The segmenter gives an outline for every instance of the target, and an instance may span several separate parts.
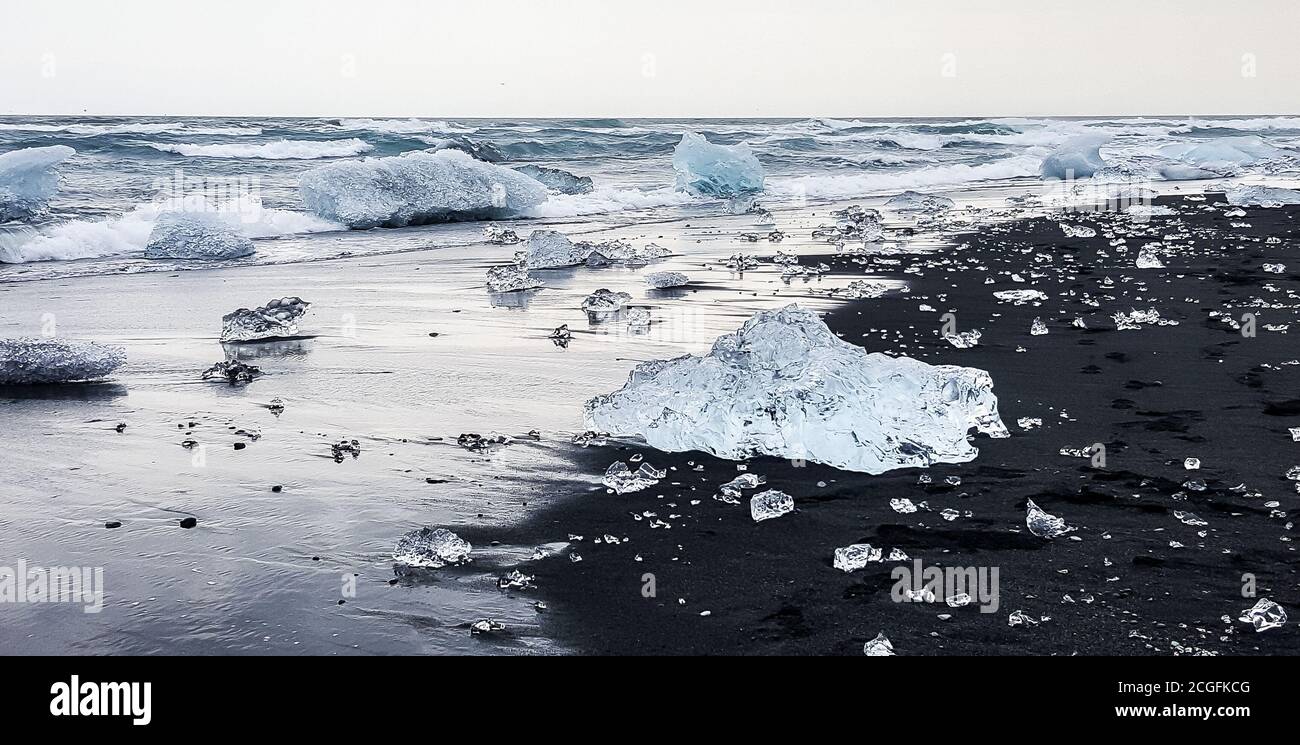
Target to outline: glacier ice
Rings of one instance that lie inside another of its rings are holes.
[[[406,533],[400,538],[393,553],[393,559],[401,564],[414,567],[438,568],[467,562],[472,549],[472,545],[446,528],[435,528],[426,527]]]
[[[910,358],[868,352],[835,336],[815,313],[793,306],[757,313],[736,332],[719,337],[708,355],[645,362],[635,367],[623,389],[591,399],[585,404],[586,428],[621,435],[640,435],[652,446],[671,452],[699,450],[735,460],[760,455],[802,459],[874,474],[896,468],[969,461],[979,453],[966,438],[971,427],[996,438],[1010,436],[998,415],[991,377],[984,370],[948,365],[933,366]]]
[[[433,153],[418,151],[396,156],[334,163],[309,170],[300,177],[300,192],[305,205],[319,216],[357,228],[391,227],[469,219],[494,219],[512,216],[546,201],[548,196],[545,186],[525,174],[478,160],[458,150],[444,150]]]
[[[954,201],[942,196],[926,194],[910,190],[908,190],[891,198],[885,203],[886,207],[899,212],[918,212],[935,213],[952,209],[955,205]]]
[[[665,271],[661,272],[652,272],[644,275],[644,281],[650,288],[657,289],[663,289],[683,286],[689,284],[689,278],[685,274],[678,272]]]
[[[794,510],[794,500],[790,495],[778,490],[768,490],[754,495],[751,499],[750,504],[751,517],[755,522],[759,522],[783,516]]]
[[[1108,138],[1103,136],[1085,135],[1067,141],[1044,159],[1040,166],[1040,176],[1045,179],[1065,179],[1089,178],[1107,166],[1099,151],[1101,146],[1107,142]]]
[[[583,243],[575,244],[564,234],[554,230],[537,230],[532,232],[525,243],[524,250],[515,256],[519,263],[533,269],[540,269],[576,266],[584,263],[591,252],[591,246]]]
[[[564,170],[534,165],[515,166],[514,170],[524,174],[538,181],[552,191],[568,195],[588,194],[594,190],[594,185],[592,179],[586,176],[577,176]]]
[[[835,548],[833,562],[834,568],[847,572],[855,571],[864,567],[870,563],[881,562],[884,550],[874,547],[870,544],[853,544],[846,547]]]
[[[27,219],[45,212],[49,199],[58,191],[60,180],[59,164],[76,153],[73,148],[62,145],[27,148],[0,154],[0,222]]]
[[[533,289],[541,287],[543,283],[539,280],[531,276],[527,267],[519,264],[511,264],[488,268],[486,279],[487,292],[492,293],[505,293]]]
[[[1229,204],[1240,206],[1277,207],[1285,205],[1300,204],[1300,191],[1290,189],[1274,187],[1240,185],[1226,190],[1226,197]]]
[[[1073,531],[1076,529],[1067,525],[1064,519],[1045,512],[1030,498],[1027,503],[1026,525],[1033,535],[1044,538],[1052,539]]]
[[[864,656],[896,656],[892,644],[882,631],[873,639],[865,643],[863,649]]]
[[[310,308],[310,304],[298,297],[285,297],[270,301],[264,306],[255,309],[241,308],[222,317],[221,343],[242,342],[290,338],[298,335],[298,322]]]
[[[729,198],[755,194],[763,191],[765,178],[763,168],[746,143],[729,146],[711,143],[702,135],[689,132],[684,134],[674,152],[672,163],[677,175],[677,188],[705,196]]]
[[[1288,619],[1287,615],[1283,607],[1268,598],[1260,598],[1252,608],[1243,610],[1238,620],[1252,625],[1257,633],[1285,625]]]
[[[213,212],[190,212],[172,211],[161,214],[152,229],[145,247],[145,258],[161,259],[226,260],[252,255],[255,249],[252,241],[237,231],[230,222],[221,215]]]
[[[632,296],[625,292],[614,292],[603,288],[597,290],[583,300],[581,308],[589,313],[608,313],[617,312],[628,302],[632,301]]]
[[[1163,165],[1157,170],[1163,179],[1172,181],[1204,179],[1213,178],[1220,174],[1193,166],[1177,164]]]
[[[19,337],[0,340],[0,384],[44,384],[81,382],[101,379],[112,373],[125,362],[126,354],[124,348],[92,342],[47,338]]]

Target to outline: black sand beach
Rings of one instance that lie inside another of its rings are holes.
[[[1175,197],[1157,201],[1179,213],[1141,223],[1124,214],[1102,213],[1012,221],[958,239],[960,247],[935,254],[894,254],[867,265],[873,275],[910,280],[911,294],[848,302],[825,316],[833,331],[864,348],[989,370],[1011,439],[976,438],[981,454],[971,463],[866,475],[763,457],[744,465],[795,498],[796,512],[763,523],[750,520],[747,492],[739,506],[715,501],[718,486],[738,475],[737,464],[698,453],[670,454],[620,443],[577,450],[577,470],[598,477],[612,461],[637,455],[670,473],[657,488],[617,496],[600,487],[557,500],[533,521],[495,538],[504,542],[540,544],[582,535],[571,547],[583,560],[556,555],[537,562],[535,596],[550,605],[543,626],[580,652],[630,654],[862,654],[863,643],[884,631],[899,655],[1043,655],[1296,654],[1300,645],[1294,624],[1259,634],[1236,618],[1258,598],[1242,596],[1253,574],[1254,593],[1291,609],[1300,604],[1292,523],[1298,513],[1295,484],[1285,474],[1300,458],[1288,428],[1300,425],[1300,368],[1293,333],[1266,330],[1265,325],[1296,325],[1297,266],[1266,273],[1263,263],[1285,263],[1297,244],[1297,208],[1245,208],[1245,217],[1227,217],[1220,193],[1199,201]],[[938,566],[998,567],[1001,591],[997,611],[891,601],[890,561],[848,574],[831,567],[834,548],[863,542]],[[1028,498],[1078,530],[1052,541],[1025,529]],[[959,350],[938,337],[943,312],[955,312],[958,330],[982,329],[979,346]],[[1178,324],[1117,331],[1112,314],[1150,308]],[[1135,269],[1138,248],[1156,240],[1168,247],[1163,268]],[[801,264],[829,263],[836,274],[861,275],[855,256],[801,256]],[[995,299],[994,291],[1028,288],[1044,291],[1047,301],[1017,305]],[[1252,338],[1210,313],[1257,314]],[[1061,449],[1084,449],[1104,443],[1105,467]],[[1066,237],[1057,223],[1096,228],[1095,238]],[[1040,622],[1035,627],[1009,626],[1008,615],[1019,609]],[[890,498],[908,498],[921,509],[908,515],[890,509]],[[1128,240],[1126,252],[1109,245],[1117,226]],[[1035,317],[1047,324],[1047,335],[1029,334]],[[1041,427],[1025,430],[1017,419],[1041,418]],[[653,575],[655,596],[644,597],[648,575]],[[1185,468],[1187,457],[1201,460],[1198,471]]]

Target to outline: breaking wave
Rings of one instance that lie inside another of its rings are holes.
[[[247,158],[272,160],[313,159],[356,156],[372,150],[373,146],[361,139],[352,138],[344,140],[281,140],[264,143],[221,143],[209,144],[187,143],[146,143],[149,147],[164,152],[177,154],[188,157],[199,157],[233,159]]]

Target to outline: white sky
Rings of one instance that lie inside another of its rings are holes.
[[[78,114],[504,117],[591,116],[631,117],[1088,115],[1093,114],[1153,114],[1170,115],[1300,113],[1300,0],[742,0],[222,0],[202,4],[177,0],[0,0],[5,40],[0,46],[0,114]]]

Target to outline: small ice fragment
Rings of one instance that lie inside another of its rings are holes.
[[[1039,317],[1035,317],[1031,325],[1030,334],[1033,335],[1045,335],[1049,333],[1048,327],[1046,325]]]
[[[471,635],[481,635],[492,634],[505,630],[505,624],[489,618],[473,622],[470,627]]]
[[[1035,504],[1031,498],[1027,502],[1027,509],[1026,524],[1032,534],[1039,537],[1053,539],[1076,529],[1066,525],[1064,519],[1045,512]]]
[[[529,236],[522,251],[516,255],[517,263],[530,269],[543,269],[575,266],[585,263],[592,249],[589,244],[575,244],[564,234],[554,230],[535,230]]]
[[[1047,300],[1047,296],[1042,292],[1038,290],[1028,289],[1017,289],[1015,290],[1006,290],[994,292],[994,296],[999,300],[1019,305],[1027,302]]]
[[[605,485],[619,494],[635,492],[654,486],[664,477],[665,473],[644,462],[634,473],[623,461],[615,461],[607,470],[602,480]]]
[[[1031,430],[1042,426],[1042,419],[1040,418],[1022,417],[1017,420],[1017,425],[1024,430]]]
[[[953,208],[956,204],[950,199],[942,196],[927,194],[908,190],[886,200],[885,207],[900,212],[916,212],[935,213],[945,211]]]
[[[1011,627],[1023,627],[1027,628],[1039,625],[1039,620],[1027,614],[1021,610],[1016,610],[1009,615],[1008,624]]]
[[[1261,632],[1271,629],[1280,627],[1286,623],[1288,619],[1287,615],[1282,606],[1269,599],[1261,598],[1252,608],[1244,610],[1238,620],[1242,622],[1249,623],[1255,628],[1256,632]]]
[[[893,510],[898,513],[903,514],[915,513],[918,509],[914,503],[909,499],[905,498],[894,498],[890,500],[890,505]]]
[[[1174,510],[1172,514],[1177,519],[1184,524],[1195,527],[1201,527],[1209,525],[1206,521],[1200,518],[1194,513],[1188,511]]]
[[[835,549],[833,563],[834,568],[847,572],[851,572],[862,568],[871,563],[881,562],[883,554],[882,549],[876,548],[869,544],[852,544],[852,545]]]
[[[85,341],[73,341],[55,338],[20,337],[12,339],[0,339],[0,384],[47,384],[81,382],[101,379],[112,373],[127,360],[124,348]]]
[[[400,538],[393,553],[393,559],[400,564],[413,567],[439,568],[449,565],[461,564],[468,561],[472,546],[453,532],[444,528],[423,527],[409,532]]]
[[[594,190],[593,180],[587,176],[577,176],[561,169],[532,165],[514,166],[515,170],[537,180],[553,192],[569,195],[587,194]]]
[[[1073,226],[1061,222],[1060,227],[1067,237],[1080,238],[1091,238],[1096,236],[1096,230],[1087,226]]]
[[[882,631],[873,639],[864,644],[863,652],[865,656],[896,656],[892,644]]]
[[[889,292],[899,290],[896,286],[883,282],[872,280],[855,280],[846,287],[834,291],[833,294],[837,297],[847,299],[873,299],[882,297]]]
[[[484,238],[488,243],[496,245],[513,245],[521,242],[522,240],[514,230],[493,225],[489,225],[483,228]]]
[[[487,273],[486,280],[487,291],[494,294],[520,291],[532,289],[542,286],[542,282],[531,276],[527,267],[516,264],[508,264],[489,268]]]
[[[213,365],[201,374],[201,380],[218,380],[233,386],[240,385],[246,385],[262,375],[261,369],[237,360],[227,360]]]
[[[621,309],[623,305],[630,301],[633,297],[627,292],[614,292],[603,288],[597,290],[583,300],[581,308],[589,313],[607,313],[616,312]]]
[[[1184,466],[1186,470],[1197,470],[1201,467],[1201,463],[1198,458],[1190,457],[1184,460]]]
[[[1262,265],[1263,270],[1268,273],[1281,274],[1285,272],[1286,268],[1286,264],[1276,263],[1266,263]]]
[[[457,445],[471,452],[480,452],[491,450],[494,446],[508,444],[512,441],[510,437],[496,433],[490,433],[486,436],[476,433],[462,433],[457,438]]]
[[[960,349],[970,348],[977,345],[982,335],[979,330],[971,330],[966,332],[954,333],[949,333],[942,337],[953,346]]]
[[[754,489],[766,482],[765,477],[751,473],[744,473],[719,487],[719,493],[713,498],[728,504],[739,504],[743,489]]]
[[[253,309],[241,308],[222,317],[221,342],[245,342],[291,338],[298,334],[298,322],[306,313],[310,307],[309,303],[297,297],[286,297],[268,302],[265,306]]]
[[[661,272],[652,272],[644,275],[644,280],[647,286],[656,289],[662,289],[683,286],[689,283],[689,278],[685,274],[678,272],[665,271]]]
[[[629,308],[626,314],[626,320],[629,327],[635,329],[641,329],[648,328],[651,324],[651,315],[649,309],[637,307],[635,308]]]
[[[498,578],[498,587],[501,589],[531,589],[535,578],[533,575],[528,575],[517,569],[516,569]]]
[[[152,259],[224,260],[246,257],[253,254],[255,250],[253,242],[237,230],[220,212],[168,211],[159,216],[150,233],[145,248],[145,258]]]
[[[548,337],[557,347],[567,348],[572,339],[572,333],[567,324],[563,324],[551,332]]]
[[[1148,244],[1141,248],[1135,262],[1136,268],[1164,268],[1164,265],[1158,253],[1156,253],[1155,248],[1158,244]]]
[[[1294,442],[1300,442],[1300,427],[1296,427],[1292,428],[1288,428]]]
[[[791,496],[778,490],[769,490],[753,495],[750,504],[751,516],[754,521],[758,522],[779,517],[794,510],[794,501]]]

